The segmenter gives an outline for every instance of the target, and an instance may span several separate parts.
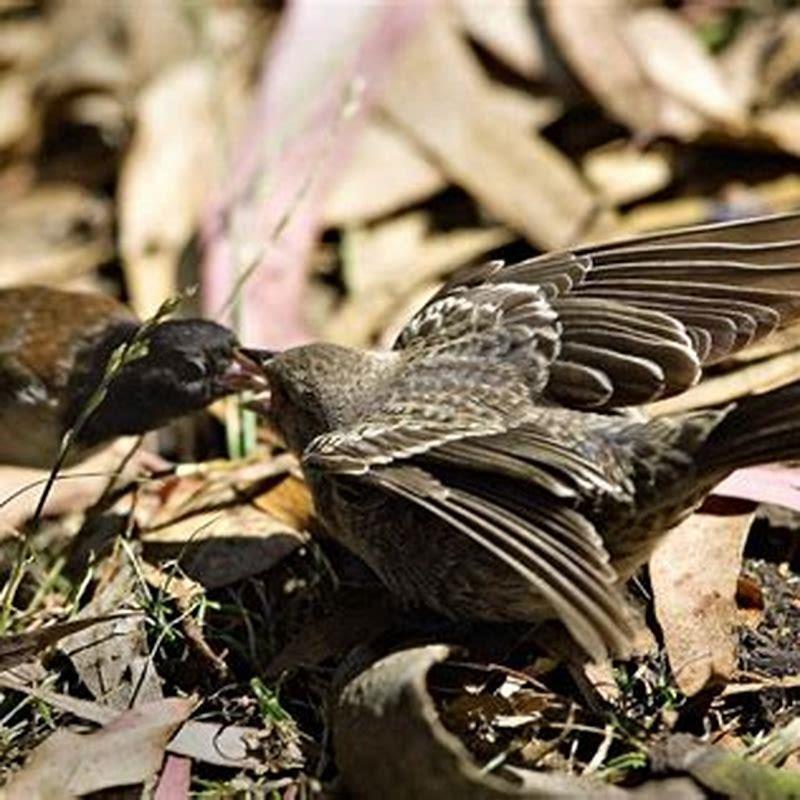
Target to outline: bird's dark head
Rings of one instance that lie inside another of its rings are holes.
[[[119,435],[140,433],[160,427],[175,418],[203,408],[215,400],[231,392],[228,376],[239,369],[236,357],[238,345],[235,335],[225,327],[209,321],[196,319],[166,321],[156,326],[144,339],[145,345],[143,354],[125,363],[113,377],[104,400],[87,421],[81,436],[84,441],[97,442]],[[75,376],[87,388],[74,393],[78,401],[69,414],[74,419],[100,382],[109,356],[120,342],[120,336],[109,338],[91,360],[86,374]]]
[[[321,434],[352,423],[380,396],[381,387],[398,365],[398,354],[390,352],[363,351],[331,344],[317,343],[293,348],[277,354],[264,351],[244,350],[247,355],[260,363],[268,383],[268,397],[254,405],[281,435],[290,449],[299,454],[312,439]]]

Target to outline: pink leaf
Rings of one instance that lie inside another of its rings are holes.
[[[189,796],[191,780],[191,771],[192,763],[190,759],[174,755],[168,755],[161,773],[154,795],[154,800],[186,800]]]
[[[736,471],[714,489],[713,495],[748,500],[759,503],[770,503],[800,512],[800,470],[777,466],[757,466]]]
[[[352,153],[364,114],[348,113],[356,86],[362,86],[359,111],[373,104],[396,56],[436,0],[409,0],[403,3],[348,3],[336,5],[335,13],[321,13],[317,0],[295,0],[289,3],[273,43],[252,120],[235,163],[228,193],[207,216],[204,233],[208,247],[204,278],[206,310],[216,316],[234,288],[236,273],[254,263],[258,266],[241,297],[241,322],[238,326],[242,338],[252,344],[284,347],[309,338],[300,309],[306,264],[319,229],[323,201],[332,182]]]

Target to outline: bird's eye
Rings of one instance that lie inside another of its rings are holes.
[[[204,378],[207,373],[206,365],[201,359],[191,359],[182,361],[178,370],[181,379],[188,381],[196,381]]]

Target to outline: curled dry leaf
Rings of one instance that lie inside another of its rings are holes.
[[[587,234],[591,228],[608,230],[610,223],[599,211],[596,199],[568,159],[542,138],[519,126],[519,116],[493,101],[493,86],[465,42],[443,16],[434,16],[402,55],[382,102],[387,113],[430,153],[449,178],[472,194],[489,212],[539,245],[556,248],[566,245]]]
[[[625,798],[628,793],[610,786],[570,776],[519,770],[509,771],[508,779],[481,771],[458,739],[446,730],[439,720],[426,684],[429,669],[449,658],[449,648],[443,645],[432,645],[394,653],[374,664],[349,682],[341,692],[333,715],[333,740],[339,766],[346,784],[356,798],[382,797],[386,800],[436,800],[443,797],[456,797],[468,800],[493,800],[497,798],[587,797],[608,798]]]
[[[735,630],[737,622],[736,594],[745,542],[753,517],[752,513],[724,516],[699,513],[691,516],[669,534],[657,548],[650,562],[650,575],[655,603],[656,616],[661,627],[672,672],[678,686],[688,697],[730,678],[736,666],[736,647]]]
[[[32,752],[21,771],[14,776],[4,791],[6,800],[44,800],[51,797],[72,798],[114,787],[136,785],[151,781],[160,769],[168,740],[190,714],[196,703],[193,699],[169,698],[124,712],[95,733],[77,734],[63,728],[56,731]]]
[[[334,712],[333,733],[337,760],[346,784],[357,797],[379,797],[390,798],[476,797],[485,795],[484,782],[502,792],[502,784],[492,776],[482,776],[461,743],[441,725],[426,687],[426,676],[432,666],[448,659],[449,649],[441,644],[392,654],[360,674],[343,689]],[[397,751],[397,742],[403,742],[403,750]]]

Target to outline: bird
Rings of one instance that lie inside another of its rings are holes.
[[[102,381],[110,355],[140,332],[142,323],[123,303],[101,293],[75,292],[39,286],[19,286],[0,289],[0,464],[50,469],[58,458],[65,433],[70,430]],[[124,364],[112,378],[102,400],[76,432],[64,463],[76,464],[115,437],[154,430],[177,417],[199,409],[235,390],[235,376],[241,372],[237,338],[227,328],[204,319],[178,319],[161,321],[146,334],[144,351]]]
[[[279,352],[246,350],[261,366],[261,393],[253,403],[299,459],[319,517],[331,536],[366,562],[404,606],[429,608],[452,619],[535,623],[558,619],[592,660],[630,654],[634,618],[622,587],[648,560],[663,535],[697,509],[716,484],[737,468],[800,457],[800,382],[714,408],[654,416],[643,410],[648,403],[680,394],[699,382],[705,367],[721,361],[800,317],[800,213],[699,226],[541,255],[517,263],[489,262],[458,272],[406,324],[389,350],[363,350],[327,343],[311,343]]]

